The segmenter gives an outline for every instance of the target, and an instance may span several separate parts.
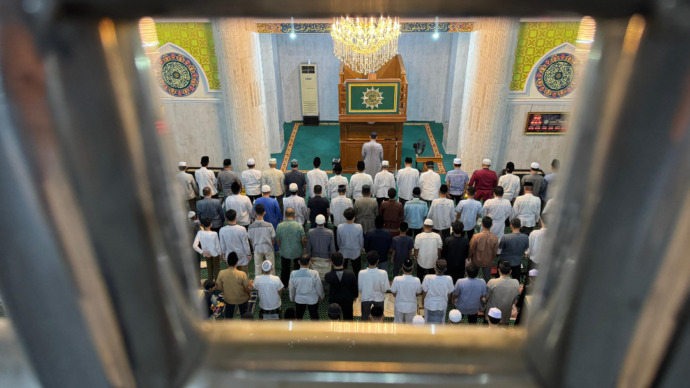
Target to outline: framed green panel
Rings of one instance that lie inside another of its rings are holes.
[[[346,83],[347,114],[355,114],[360,115],[364,114],[379,115],[399,114],[399,104],[400,82],[371,82],[369,83]]]

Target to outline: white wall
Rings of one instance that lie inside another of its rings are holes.
[[[446,99],[443,121],[444,128],[443,145],[445,151],[451,150],[451,153],[458,149],[459,131],[462,109],[469,46],[471,33],[457,33],[452,35],[453,39],[451,46],[451,55],[449,63],[449,69]]]
[[[262,77],[263,96],[265,100],[265,116],[267,141],[270,153],[280,153],[284,146],[283,114],[282,85],[276,80],[280,80],[280,68],[277,56],[276,34],[258,34],[259,38],[259,47],[261,55]]]
[[[223,128],[223,108],[222,101],[218,100],[187,102],[173,102],[169,100],[162,100],[164,116],[171,134],[172,143],[170,149],[173,162],[185,161],[191,166],[199,166],[201,157],[207,154],[210,158],[210,166],[217,167],[222,166],[223,159],[228,157],[229,149],[225,143],[228,136],[221,136],[220,128]]]

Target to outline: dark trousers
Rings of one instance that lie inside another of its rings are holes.
[[[225,318],[228,319],[232,319],[234,315],[235,307],[236,305],[232,304],[226,304],[224,312],[225,312]],[[240,316],[248,311],[248,301],[241,304],[237,305],[239,307],[239,312]]]
[[[187,202],[189,210],[192,211],[196,212],[196,205],[197,199],[195,198],[191,199],[190,198]]]
[[[379,198],[377,197],[376,199],[379,207],[380,207],[382,202],[388,199],[384,197],[385,198]]]
[[[456,206],[461,199],[462,201],[462,194],[460,195],[452,195],[452,194],[450,195]]]
[[[411,231],[413,239],[419,234],[422,233],[423,228],[415,229],[411,229],[413,228],[409,229]]]
[[[454,285],[456,283],[458,279],[464,278],[465,269],[464,260],[461,266],[457,268],[449,269],[448,270],[447,275],[451,276]]]
[[[465,232],[469,242],[470,240],[471,242],[472,237],[475,233],[475,229],[473,227],[473,229],[466,231]]]
[[[476,324],[478,320],[478,314],[468,314],[466,315],[468,319],[468,323],[472,324]]]
[[[257,195],[247,195],[250,199],[252,204],[253,204],[255,200],[261,197],[261,194]]]
[[[304,320],[304,313],[308,308],[310,319],[313,321],[319,321],[318,308],[318,303],[309,305],[303,304],[295,303],[296,307],[296,318],[299,319]]]
[[[399,201],[403,206],[403,208],[405,204],[408,200],[398,197],[400,198],[398,199]]]
[[[362,301],[361,304],[361,310],[362,314],[361,319],[363,321],[368,321],[370,316],[371,308],[375,306],[381,307],[383,310],[384,306],[384,302],[383,301],[379,302],[369,301]]]
[[[281,196],[270,196],[270,198],[272,198],[276,199],[279,205],[282,214],[284,212],[283,205],[283,201],[284,195],[279,195]]]
[[[352,269],[356,276],[357,276],[361,269],[361,257],[359,257],[355,259],[345,259],[344,262],[344,269],[348,269],[348,262],[352,261]]]
[[[285,287],[288,287],[290,276],[291,270],[299,270],[299,263],[297,259],[287,258],[281,256],[281,268],[280,277],[282,282]]]
[[[333,301],[330,303],[337,303],[341,308],[342,312],[343,320],[348,321],[352,321],[353,319],[353,302],[352,300],[346,301],[340,300],[342,301]]]
[[[425,275],[430,274],[435,274],[435,270],[433,268],[429,269],[426,269],[419,266],[419,264],[416,264],[417,272],[417,277],[421,280],[419,281],[423,281]]]
[[[212,280],[218,279],[217,278],[218,274],[220,270],[220,256],[212,256],[214,257],[205,258],[207,265],[207,279]]]
[[[511,266],[511,278],[516,279],[517,279],[519,283],[521,276],[521,266],[519,265],[517,266]]]
[[[441,236],[443,242],[448,237],[450,237],[450,228],[448,229],[441,230],[433,229],[433,231]]]
[[[482,271],[485,282],[487,282],[488,283],[491,279],[492,278],[491,273],[491,266],[487,266],[489,267],[480,267],[481,271]]]

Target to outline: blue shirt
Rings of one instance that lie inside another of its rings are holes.
[[[466,199],[458,202],[458,204],[456,207],[456,212],[461,213],[460,220],[464,226],[464,231],[472,230],[476,227],[477,221],[477,217],[482,215],[482,203],[474,199]]]
[[[427,203],[418,198],[414,198],[411,200],[406,202],[404,208],[404,219],[408,224],[409,228],[414,229],[420,229],[423,227],[423,223],[427,216],[428,212],[428,207]]]
[[[456,308],[463,314],[468,314],[472,315],[477,313],[481,306],[480,297],[487,294],[487,287],[485,281],[477,278],[463,278],[457,280],[455,288],[452,294],[459,297],[458,298],[455,304]]]
[[[372,251],[376,251],[378,254],[380,263],[388,261],[388,253],[391,247],[392,239],[390,232],[383,229],[372,229],[367,232],[364,237],[364,247],[366,252]]]
[[[261,197],[256,199],[254,203],[254,210],[256,210],[256,206],[260,204],[264,206],[265,210],[264,221],[271,223],[276,230],[279,222],[282,221],[282,213],[280,209],[279,205],[276,199],[268,197]]]
[[[391,249],[395,251],[394,262],[399,263],[404,263],[405,260],[409,259],[410,255],[409,254],[412,249],[414,249],[414,241],[411,236],[403,235],[399,235],[392,239]]]
[[[469,177],[467,173],[459,169],[454,169],[446,173],[445,179],[446,183],[449,187],[449,193],[452,195],[461,195],[464,191],[466,183],[469,181]]]
[[[223,212],[221,203],[218,199],[210,198],[205,198],[197,203],[196,208],[197,212],[197,216],[199,220],[203,220],[205,218],[210,218],[212,222],[212,228],[219,228],[223,226],[224,221],[225,217]]]
[[[315,228],[317,226],[316,221],[316,217],[320,214],[326,217],[328,210],[330,206],[329,201],[325,198],[319,195],[308,199],[307,207],[309,210],[309,216],[310,220],[311,228]],[[326,219],[326,226],[328,222]]]
[[[511,233],[503,235],[499,243],[499,248],[501,251],[500,256],[501,260],[505,260],[510,262],[511,266],[521,266],[522,258],[525,252],[529,247],[529,237],[522,233]]]
[[[344,223],[337,227],[337,236],[339,251],[345,259],[356,259],[360,257],[364,244],[363,230],[361,225]]]

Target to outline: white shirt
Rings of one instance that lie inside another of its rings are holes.
[[[407,167],[397,172],[397,182],[399,191],[398,194],[399,198],[402,198],[406,200],[411,200],[413,196],[412,192],[414,188],[419,186],[419,177],[420,175],[418,170],[411,167]]]
[[[438,198],[433,200],[430,208],[427,217],[433,220],[435,230],[442,230],[449,229],[456,218],[455,205],[452,199],[445,198]]]
[[[337,198],[339,194],[338,192],[338,188],[341,184],[346,186],[346,191],[345,195],[350,197],[350,191],[349,184],[347,178],[341,175],[335,175],[329,179],[327,187],[327,192],[328,198],[332,199]]]
[[[255,253],[270,253],[274,252],[273,238],[275,240],[275,231],[272,224],[262,220],[257,220],[250,225],[248,229],[248,235]]]
[[[343,212],[348,208],[353,207],[353,203],[351,199],[344,196],[339,195],[331,200],[330,207],[331,214],[333,215],[333,222],[335,227],[346,222]]]
[[[205,167],[202,167],[195,171],[195,178],[198,185],[199,194],[203,196],[202,192],[205,187],[209,187],[211,190],[211,195],[217,194],[217,181],[214,173]]]
[[[536,263],[540,263],[542,261],[542,257],[539,253],[543,245],[542,243],[547,228],[540,228],[542,229],[532,231],[529,236],[529,247],[526,252],[531,260]]]
[[[254,168],[252,169],[248,169],[242,172],[241,176],[241,180],[242,184],[245,189],[245,194],[249,196],[250,195],[252,196],[261,195],[261,182],[262,172]]]
[[[418,250],[417,259],[419,266],[426,269],[430,269],[434,267],[438,258],[438,250],[442,248],[443,243],[439,234],[432,232],[422,232],[415,237],[414,248]]]
[[[390,289],[387,272],[377,268],[367,268],[367,269],[360,271],[358,275],[358,287],[361,294],[361,301],[384,302],[384,293]]]
[[[421,294],[423,290],[419,278],[411,275],[401,275],[394,278],[391,288],[391,292],[395,294],[395,303],[394,307],[396,312],[407,313],[412,313],[417,311],[418,304],[417,295]]]
[[[422,288],[426,295],[424,301],[424,306],[426,310],[438,311],[445,310],[447,307],[449,294],[455,291],[451,276],[426,275],[422,284]]]
[[[420,175],[419,182],[419,186],[421,190],[421,194],[420,196],[423,200],[430,201],[438,198],[438,195],[441,184],[441,180],[439,174],[432,170],[428,170]]]
[[[247,265],[251,256],[251,252],[249,244],[247,231],[242,225],[226,225],[219,230],[220,249],[223,255],[223,259],[227,261],[228,254],[232,252],[236,253],[238,257],[238,265],[241,266]]]
[[[191,174],[189,174],[184,171],[179,171],[176,176],[182,187],[186,200],[195,199],[198,193],[198,188],[197,184]]]
[[[518,218],[521,222],[521,226],[534,227],[539,220],[541,208],[541,202],[540,198],[535,196],[531,193],[530,193],[517,197],[514,204],[512,212],[511,219]]]
[[[249,197],[239,194],[237,195],[232,195],[228,196],[225,200],[225,208],[226,212],[231,209],[236,211],[237,214],[236,223],[242,226],[248,226],[252,222],[253,208]]]
[[[374,182],[374,187],[371,189],[375,197],[380,198],[388,198],[388,189],[396,187],[395,177],[390,171],[382,170],[375,175]]]
[[[306,206],[305,199],[295,194],[283,199],[283,219],[285,219],[285,209],[292,208],[295,212],[295,221],[300,224],[304,224],[308,218],[308,211]]]
[[[315,168],[312,170],[307,172],[306,177],[308,194],[309,198],[313,198],[315,195],[313,190],[315,185],[320,185],[322,188],[322,196],[327,192],[328,176],[326,172],[319,169],[320,168]]]
[[[518,196],[520,189],[520,178],[515,175],[511,173],[507,173],[500,177],[498,181],[498,186],[503,187],[504,191],[503,198],[510,201]]]
[[[484,216],[491,217],[493,222],[490,232],[498,237],[499,241],[504,234],[505,228],[505,220],[511,216],[512,212],[512,207],[509,200],[502,198],[493,198],[485,201],[482,211]]]
[[[318,303],[319,297],[323,298],[324,294],[323,287],[318,272],[314,270],[303,268],[291,272],[289,283],[289,288],[290,300],[296,303],[309,305]]]
[[[358,172],[353,175],[350,180],[350,192],[352,195],[352,199],[356,200],[357,199],[362,198],[362,187],[365,185],[369,185],[373,190],[373,179],[369,174],[363,173]]]
[[[274,310],[281,307],[281,298],[279,292],[285,287],[279,277],[272,275],[260,275],[255,278],[252,288],[258,291],[259,303],[260,308],[264,310]]]
[[[208,231],[200,230],[195,237],[193,244],[193,249],[200,254],[203,254],[204,251],[209,252],[213,256],[219,256],[221,253],[219,241],[217,232],[212,231]]]

